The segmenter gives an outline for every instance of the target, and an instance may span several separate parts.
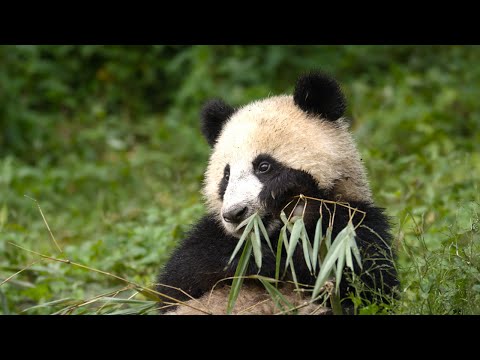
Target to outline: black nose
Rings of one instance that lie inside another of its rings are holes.
[[[246,217],[247,212],[248,208],[246,207],[240,206],[223,213],[223,217],[226,222],[233,223],[239,223],[245,219]]]

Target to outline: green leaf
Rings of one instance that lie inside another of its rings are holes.
[[[227,314],[231,314],[237,300],[239,292],[244,280],[243,276],[245,275],[248,264],[251,256],[252,250],[252,241],[247,241],[238,263],[235,273],[228,299],[227,308]]]
[[[331,237],[332,237],[333,228],[330,226],[327,227],[327,228],[325,240],[326,248],[325,257],[323,258],[324,260],[328,252],[331,247],[332,241]],[[335,263],[333,266],[334,271],[336,271],[335,268],[336,270]]]
[[[352,270],[353,272],[354,270],[352,258],[352,252],[349,244],[346,249],[346,254],[345,252],[346,260],[346,266]]]
[[[259,279],[271,297],[277,307],[283,312],[287,312],[295,307],[294,306],[294,305],[289,302],[280,292],[276,287],[272,286],[269,282],[264,279]]]
[[[261,216],[257,216],[258,224],[259,227],[267,243],[267,244],[272,252],[272,254],[275,254],[269,238],[268,233],[260,217]]]
[[[248,227],[249,226],[250,226],[250,230],[253,225],[253,221],[254,219],[257,215],[257,213],[255,213],[253,214],[244,220],[236,227],[235,231],[237,231],[246,225],[247,225],[247,227],[244,232],[247,231]]]
[[[296,275],[295,268],[294,270],[294,265],[292,259],[289,260],[291,261],[286,262],[285,268],[283,273],[282,278],[285,277],[288,268],[289,265],[291,270],[292,276],[292,278],[296,288],[298,289],[299,287],[298,281]],[[285,231],[285,236],[283,240],[284,245],[285,247],[285,249],[288,253],[289,245],[288,237]],[[286,225],[288,229],[288,224],[286,224]],[[287,265],[288,263],[288,267]]]
[[[322,232],[322,217],[320,217],[316,225],[312,255],[312,264],[313,272],[317,271],[316,270],[317,262],[320,255],[319,251],[320,251],[321,240],[323,239]],[[321,261],[320,264],[321,266]]]
[[[308,268],[311,274],[313,274],[312,269],[311,260],[313,251],[307,234],[305,230],[305,228],[303,228],[300,236],[302,240],[302,245],[304,256],[305,261]]]
[[[250,240],[252,244],[254,257],[255,262],[258,269],[258,271],[260,271],[262,263],[262,255],[260,239],[260,235],[258,230],[258,226],[254,220],[255,224],[255,231],[250,234]]]
[[[286,264],[290,263],[290,261],[292,258],[297,244],[300,237],[301,232],[304,226],[302,217],[295,222],[289,241],[289,247],[288,245]]]
[[[333,229],[331,226],[328,226],[326,231],[325,242],[327,246],[327,250],[329,250],[331,246],[332,241],[331,240],[332,233]]]
[[[283,222],[287,227],[290,232],[292,231],[293,225],[292,227],[292,222],[288,220],[283,210],[280,215],[281,219]]]
[[[347,251],[350,252],[349,247],[348,249],[347,244],[343,243],[341,247],[341,249],[339,253],[337,262],[336,267],[336,273],[335,278],[336,288],[335,290],[337,294],[338,294],[340,283],[342,278],[343,270],[344,270],[346,253]]]
[[[247,237],[250,233],[253,227],[254,223],[253,216],[252,216],[242,222],[243,223],[247,220],[249,220],[248,224],[245,229],[232,254],[227,264],[228,265],[230,265],[233,260],[243,244]]]
[[[339,252],[336,267],[336,278],[335,276],[336,284],[336,292],[338,292],[345,264],[346,252],[350,253],[350,245],[352,236],[354,236],[354,232],[352,235],[353,224],[352,227],[350,220],[345,228],[341,230],[334,241],[333,248],[337,243],[341,250]]]
[[[316,298],[325,282],[326,282],[331,272],[334,268],[335,263],[338,259],[342,250],[344,253],[345,244],[341,241],[336,241],[343,238],[344,238],[347,231],[345,227],[337,236],[335,240],[328,251],[323,263],[316,281],[314,289],[312,294],[312,298]]]
[[[351,238],[351,242],[350,247],[351,251],[353,254],[355,258],[357,263],[361,269],[363,269],[363,265],[362,264],[360,251],[359,251],[355,237],[355,230],[353,229],[354,234]]]
[[[275,280],[279,280],[280,269],[282,246],[284,242],[287,238],[286,227],[286,225],[284,225],[281,230],[277,244],[276,262],[275,275]]]

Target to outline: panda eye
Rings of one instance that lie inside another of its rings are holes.
[[[257,170],[260,173],[265,173],[269,171],[271,167],[270,163],[266,162],[268,161],[263,161],[258,165]]]

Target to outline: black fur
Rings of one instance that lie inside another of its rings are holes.
[[[235,111],[235,109],[220,99],[212,99],[205,103],[201,111],[201,130],[203,134],[207,140],[210,146],[213,147],[217,139],[226,120],[228,120]]]
[[[309,114],[320,116],[331,121],[335,121],[343,115],[346,109],[346,100],[336,80],[326,74],[319,72],[312,72],[299,78],[297,81],[294,93],[294,101],[296,105]]]
[[[159,276],[157,290],[166,295],[182,301],[190,298],[175,289],[161,285],[167,285],[180,288],[196,299],[208,291],[220,280],[234,275],[239,256],[227,267],[228,262],[239,239],[226,234],[221,224],[210,215],[206,215],[195,225],[186,238],[174,252]],[[261,273],[270,277],[274,276],[275,260],[272,254],[265,247]],[[252,261],[248,270],[249,274],[257,273],[258,269]]]
[[[207,215],[196,225],[174,253],[159,277],[159,283],[181,288],[196,299],[209,290],[220,280],[234,274],[239,256],[226,268],[227,263],[239,239],[226,234],[221,224],[210,215]],[[356,228],[357,242],[363,259],[363,271],[358,266],[355,271],[366,286],[366,290],[362,295],[369,299],[374,298],[374,293],[378,290],[386,296],[382,301],[388,301],[388,297],[399,283],[393,262],[394,256],[390,247],[392,238],[388,220],[381,209],[367,203],[350,201],[350,206],[366,212],[366,216],[362,223],[365,227]],[[260,198],[270,211],[262,218],[267,227],[272,221],[278,221],[280,212],[296,195],[301,194],[319,199],[334,200],[328,191],[319,189],[313,177],[306,172],[289,168],[267,155],[262,154],[255,159],[252,165],[255,170],[257,164],[262,161],[267,161],[272,165],[267,173],[257,175],[264,185]],[[326,207],[322,208],[323,218],[323,232],[328,228],[329,214],[335,213],[333,224],[332,240],[346,226],[350,217],[349,210],[339,205],[324,203]],[[315,284],[315,279],[310,273],[303,258],[303,251],[299,248],[294,257],[295,270],[299,282],[311,285]],[[304,219],[310,240],[314,238],[315,226],[318,219],[321,203],[313,200],[309,200]],[[263,253],[261,275],[274,277],[275,267],[275,256],[265,247]],[[176,290],[159,285],[157,290],[180,301],[189,298]],[[345,276],[340,287],[342,297],[347,295],[351,289]],[[256,274],[258,270],[253,260],[249,264],[247,274]],[[271,239],[278,239],[280,227],[277,227],[271,235]],[[353,219],[354,226],[360,221],[361,216],[358,212]],[[293,210],[295,201],[285,209],[286,214]],[[368,228],[373,229],[380,237],[371,232]]]

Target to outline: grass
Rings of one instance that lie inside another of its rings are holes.
[[[393,308],[398,314],[480,314],[480,258],[479,224],[480,202],[480,109],[477,102],[480,89],[479,46],[353,46],[151,47],[0,47],[0,213],[0,314],[51,314],[72,306],[72,313],[151,313],[153,299],[123,281],[107,275],[36,256],[9,243],[53,257],[60,256],[35,202],[23,195],[37,200],[56,240],[68,260],[124,278],[142,287],[151,287],[161,265],[191,225],[204,213],[200,189],[209,149],[199,132],[197,113],[202,100],[220,95],[235,106],[271,94],[291,91],[298,73],[318,65],[338,76],[349,100],[348,115],[354,119],[352,129],[369,175],[376,203],[392,217],[403,297]],[[368,304],[361,309],[364,314],[384,312],[379,306]]]

